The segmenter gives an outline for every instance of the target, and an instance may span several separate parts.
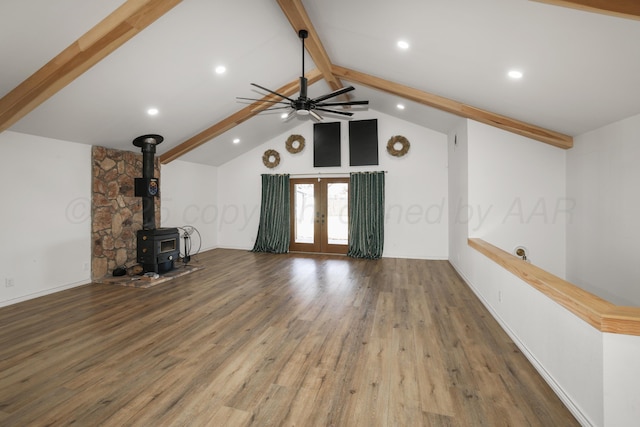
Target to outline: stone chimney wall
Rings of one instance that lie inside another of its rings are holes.
[[[142,177],[142,154],[93,146],[92,151],[92,274],[92,280],[98,280],[112,273],[115,268],[121,266],[131,266],[136,264],[136,232],[142,228],[142,198],[134,196],[134,178]],[[160,198],[156,197],[156,225],[160,225]],[[154,175],[158,179],[160,175],[159,161],[155,158]]]

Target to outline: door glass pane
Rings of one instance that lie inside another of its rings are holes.
[[[327,236],[329,244],[333,244],[348,245],[348,183],[327,183]]]
[[[294,241],[297,243],[314,243],[314,218],[315,212],[314,189],[314,184],[295,184],[295,232]]]

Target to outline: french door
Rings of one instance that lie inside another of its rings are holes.
[[[291,232],[290,251],[346,254],[348,250],[349,188],[349,178],[305,178],[303,179],[290,179],[291,203]]]

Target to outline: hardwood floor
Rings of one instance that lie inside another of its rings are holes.
[[[206,266],[203,270],[148,289],[91,284],[0,309],[0,426],[126,426],[574,426],[577,422],[446,261],[409,260],[405,259],[357,260],[339,256],[255,254],[243,251],[219,249],[198,255],[198,262]]]

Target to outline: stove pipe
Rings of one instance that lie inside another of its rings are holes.
[[[154,165],[156,146],[164,140],[162,136],[154,134],[150,134],[137,137],[133,142],[133,145],[141,148],[143,159],[143,163],[142,178],[136,178],[135,183],[135,195],[142,198],[142,204],[143,222],[142,226],[144,230],[152,230],[156,228],[155,219],[155,199],[158,195],[159,187],[158,179],[154,177]]]

